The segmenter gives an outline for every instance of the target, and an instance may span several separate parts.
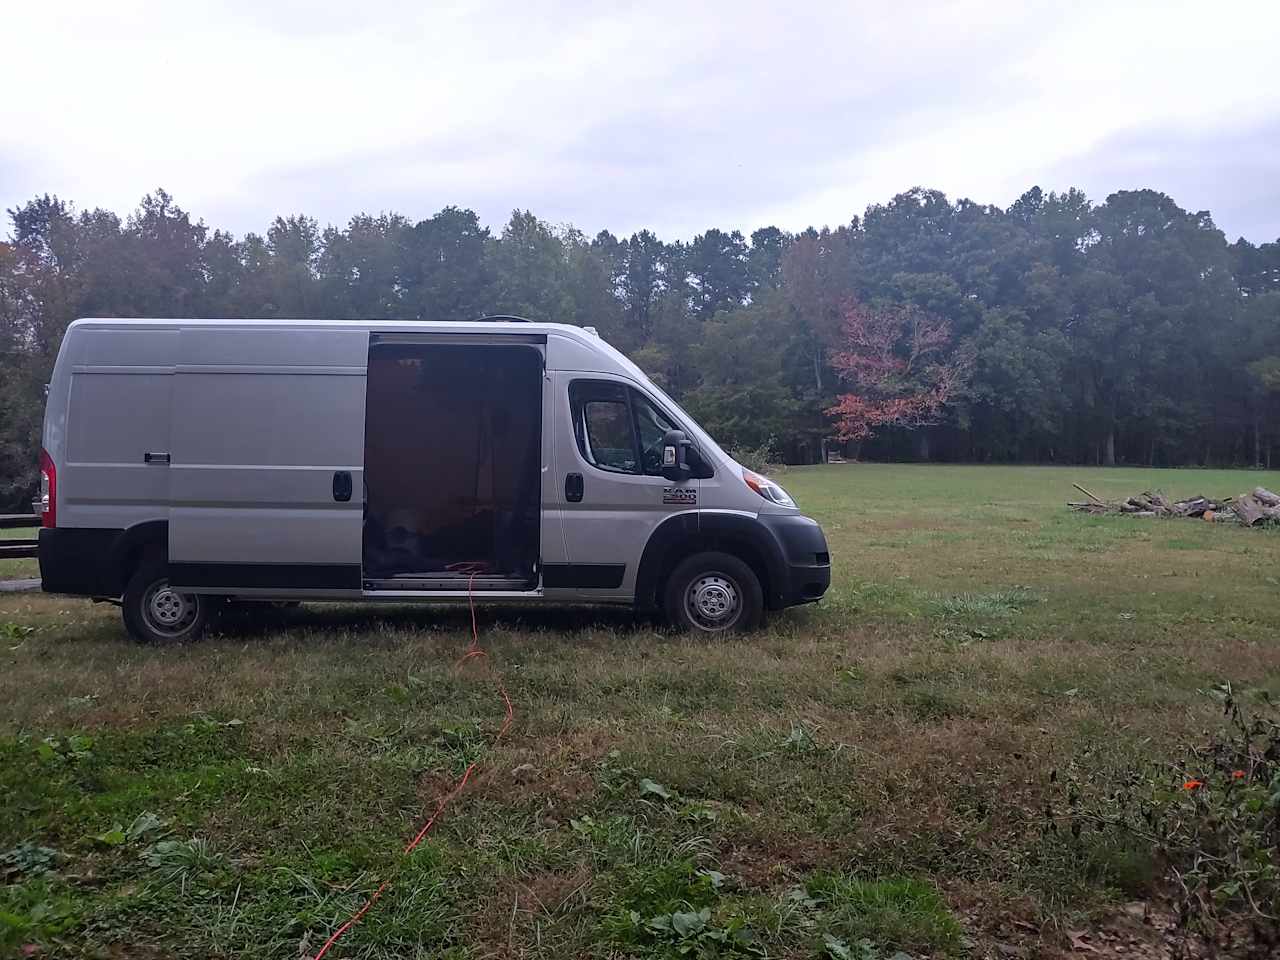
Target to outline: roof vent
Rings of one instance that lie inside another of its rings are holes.
[[[583,326],[582,329],[587,333],[598,338],[600,336],[597,329],[593,326]]]

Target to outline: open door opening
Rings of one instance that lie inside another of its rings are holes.
[[[541,483],[542,355],[534,345],[379,342],[370,344],[366,404],[365,459],[366,500],[363,539],[363,576],[366,590],[459,590],[472,583],[476,590],[532,589],[538,582]]]

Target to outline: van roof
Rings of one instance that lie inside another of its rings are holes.
[[[590,330],[573,324],[543,322],[508,317],[462,321],[402,320],[353,318],[345,319],[309,319],[301,318],[279,319],[185,318],[114,318],[86,317],[77,320],[70,326],[151,326],[163,328],[190,327],[268,328],[296,328],[317,329],[330,328],[404,332],[428,330],[447,330],[453,332],[491,333],[496,330],[519,333],[558,332],[581,338],[599,338]]]
[[[446,332],[450,334],[508,334],[523,335],[554,334],[579,343],[595,354],[607,357],[639,382],[649,382],[644,373],[629,359],[606,341],[592,328],[569,324],[541,322],[521,319],[481,319],[466,321],[431,321],[374,319],[253,319],[209,318],[107,318],[85,317],[75,321],[68,327],[68,337],[76,329],[108,329],[150,328],[158,330],[205,329],[250,330],[324,330],[377,333],[405,333]]]

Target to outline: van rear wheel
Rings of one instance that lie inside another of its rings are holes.
[[[146,559],[128,582],[122,598],[122,615],[127,630],[137,642],[155,645],[170,645],[198,640],[208,625],[215,602],[215,597],[176,591],[169,586],[167,565],[160,557]]]
[[[664,609],[670,623],[679,630],[712,634],[753,630],[761,624],[763,617],[763,593],[759,580],[747,564],[735,556],[720,552],[705,552],[688,557],[678,565],[667,581],[664,593]]]

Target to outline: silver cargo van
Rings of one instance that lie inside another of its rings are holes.
[[[588,328],[500,318],[464,323],[402,322],[81,319],[66,331],[49,387],[42,451],[40,563],[44,591],[122,600],[124,623],[139,641],[170,642],[195,638],[222,600],[435,600],[468,598],[627,604],[661,610],[680,628],[714,632],[752,628],[768,610],[819,600],[830,583],[830,560],[824,535],[778,485],[738,465],[638,368]]]

